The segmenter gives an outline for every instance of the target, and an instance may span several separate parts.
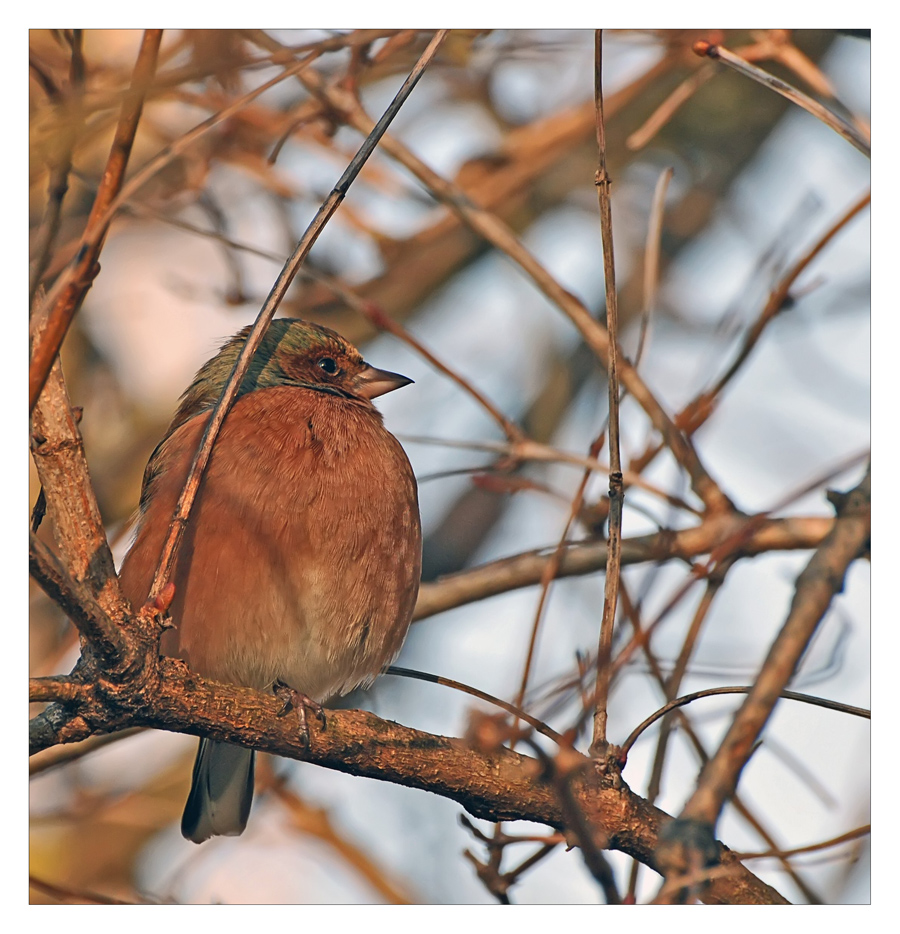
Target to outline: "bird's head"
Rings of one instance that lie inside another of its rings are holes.
[[[357,349],[331,329],[309,322],[293,319],[277,319],[272,322],[252,360],[238,392],[238,396],[260,389],[284,386],[298,386],[359,400],[369,400],[413,382],[400,374],[377,369],[366,363]],[[248,325],[227,341],[213,358],[203,365],[183,397],[172,428],[214,406],[223,389],[251,329]]]

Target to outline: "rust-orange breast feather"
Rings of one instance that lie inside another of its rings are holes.
[[[405,453],[370,402],[301,387],[281,386],[257,390],[238,398],[223,425],[196,499],[173,577],[176,589],[171,611],[176,627],[164,636],[163,652],[183,657],[194,671],[217,680],[264,689],[277,678],[315,699],[324,700],[371,680],[398,652],[408,628],[416,598],[421,568],[421,535],[415,478]],[[160,446],[151,465],[137,537],[120,574],[125,593],[136,607],[144,602],[175,504],[209,415],[205,412],[180,425]]]

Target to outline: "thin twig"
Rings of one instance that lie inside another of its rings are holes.
[[[667,167],[660,175],[654,190],[645,245],[643,279],[643,304],[637,348],[635,352],[634,363],[635,368],[639,367],[645,347],[645,342],[650,320],[655,309],[659,282],[661,243],[666,196],[674,171],[673,167]]]
[[[449,687],[492,704],[529,724],[536,731],[558,744],[563,742],[563,738],[555,731],[545,723],[531,716],[521,709],[521,705],[513,705],[493,695],[459,681],[437,675],[397,666],[389,666],[384,673]]]
[[[291,824],[306,836],[314,837],[327,845],[349,866],[371,885],[388,904],[411,904],[411,899],[389,876],[383,863],[375,859],[337,830],[327,810],[310,804],[288,787],[285,779],[271,775],[269,789],[289,813]]]
[[[713,601],[723,585],[725,577],[733,562],[724,561],[708,579],[705,591],[693,614],[691,622],[673,669],[664,683],[664,695],[667,700],[672,700],[677,696],[683,677],[700,633],[701,628],[707,617]],[[660,726],[654,757],[646,793],[647,800],[654,804],[659,795],[672,731],[675,721],[675,716],[665,716]],[[629,879],[629,895],[634,899],[641,865],[639,861],[633,861]],[[682,722],[689,726],[686,716]]]
[[[756,320],[747,333],[735,360],[709,393],[705,395],[707,400],[718,396],[738,371],[757,343],[763,331],[770,322],[782,309],[788,299],[790,289],[801,273],[835,236],[859,213],[871,202],[871,192],[867,191],[842,214],[835,222],[780,279],[776,286],[770,293],[765,305]],[[695,430],[693,423],[690,430]]]
[[[595,30],[595,47],[594,89],[598,154],[599,164],[595,179],[598,195],[602,239],[606,305],[606,317],[609,345],[607,368],[609,410],[608,429],[610,469],[609,474],[609,509],[606,569],[604,587],[604,601],[598,648],[594,719],[591,754],[602,758],[607,746],[606,735],[608,697],[610,685],[610,664],[612,640],[617,610],[621,561],[621,538],[624,489],[621,465],[619,419],[618,334],[618,320],[610,191],[611,181],[607,167],[602,85],[602,30]]]
[[[136,902],[129,902],[116,898],[89,891],[72,889],[56,885],[40,879],[33,875],[29,875],[29,887],[64,904],[83,902],[90,904],[105,905],[123,905],[136,904]]]
[[[444,363],[401,325],[395,321],[377,304],[361,297],[358,293],[347,287],[336,278],[322,274],[317,271],[308,271],[309,277],[324,284],[376,327],[393,335],[411,347],[433,367],[452,381],[470,395],[490,416],[501,428],[511,444],[525,440],[525,433],[479,390],[461,375]]]
[[[740,860],[770,858],[776,857],[780,858],[789,857],[822,850],[855,840],[871,833],[871,825],[867,824],[846,833],[819,843],[785,850],[772,850],[761,852],[735,852],[735,856]]]
[[[558,449],[526,437],[517,442],[465,441],[417,435],[402,434],[397,437],[405,442],[436,445],[495,453],[505,456],[514,461],[532,461],[569,464],[592,472],[609,473],[609,466],[593,457],[581,455]],[[701,518],[703,514],[698,508],[648,482],[638,472],[624,471],[623,478],[626,487],[634,486],[653,494],[674,507]]]
[[[867,192],[846,210],[782,277],[771,291],[757,319],[748,331],[733,362],[711,390],[704,390],[681,410],[675,417],[675,421],[689,436],[697,431],[713,413],[717,398],[740,369],[758,342],[765,329],[790,299],[790,289],[801,273],[825,247],[871,200],[871,192]],[[662,445],[654,444],[646,449],[641,455],[631,459],[630,468],[639,473],[643,471],[662,449]]]
[[[626,147],[631,150],[642,149],[671,118],[675,112],[679,108],[696,93],[698,89],[716,74],[717,70],[712,63],[708,63],[687,78],[672,91],[640,128],[630,134],[625,141]]]
[[[29,564],[31,575],[54,602],[65,612],[85,639],[92,644],[107,666],[112,667],[125,656],[127,648],[123,633],[97,604],[86,588],[78,586],[68,575],[56,557],[34,533],[30,533]]]
[[[554,790],[565,820],[565,826],[578,843],[586,866],[603,891],[608,904],[622,904],[612,870],[602,850],[609,848],[610,841],[603,828],[591,821],[581,806],[573,790],[573,782],[585,769],[587,760],[570,747],[562,747],[553,758],[529,740],[531,747],[542,764]]]
[[[698,40],[693,47],[697,55],[717,60],[774,91],[806,110],[846,139],[856,148],[866,156],[871,154],[869,141],[858,128],[847,124],[844,120],[789,84],[759,68],[722,46],[714,45],[705,40]]]
[[[118,732],[93,736],[79,743],[73,743],[63,746],[57,746],[34,755],[29,760],[29,777],[34,776],[81,759],[97,750],[143,732],[143,728],[138,727],[122,730]]]
[[[176,507],[158,564],[149,597],[151,601],[159,595],[170,579],[179,547],[199,485],[217,436],[253,356],[294,277],[325,225],[338,208],[350,186],[384,134],[387,128],[409,95],[447,35],[448,30],[439,30],[426,48],[376,126],[372,130],[307,228],[272,288],[243,346],[225,386],[209,418]]]
[[[707,689],[677,698],[653,713],[633,730],[621,747],[623,756],[627,755],[637,738],[654,723],[671,711],[704,697],[729,694],[748,694],[753,690],[753,686],[728,686]],[[783,690],[778,695],[783,698],[797,701],[867,719],[871,718],[870,710],[811,695]]]
[[[551,584],[558,574],[563,555],[568,543],[568,537],[572,524],[581,510],[587,484],[592,472],[586,468],[571,503],[565,526],[554,550],[546,564],[542,573],[540,594],[532,626],[516,704],[521,707],[524,702],[536,647],[538,633],[549,595]],[[593,459],[598,454],[605,437],[604,431],[593,442],[588,455]]]
[[[664,693],[667,692],[667,680],[663,675],[658,662],[650,647],[647,629],[642,631],[638,610],[629,598],[628,591],[623,582],[621,586],[621,597],[624,611],[634,628],[635,640],[641,647],[646,658],[654,679]],[[776,846],[773,837],[739,797],[735,795],[731,802],[737,813],[741,815],[769,846]],[[710,760],[708,754],[685,712],[679,709],[673,714],[680,720],[685,734],[693,747],[702,766]],[[782,860],[783,867],[810,903],[818,903],[822,901],[793,868],[787,860]],[[661,731],[670,720],[671,716],[664,715]],[[622,762],[626,755],[625,751],[619,750],[617,754]],[[716,568],[715,578],[722,577]]]

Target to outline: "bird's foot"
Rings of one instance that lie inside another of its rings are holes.
[[[284,704],[278,716],[284,716],[292,709],[296,709],[299,721],[301,740],[306,747],[310,745],[310,732],[307,711],[312,712],[315,717],[320,720],[324,729],[326,722],[324,708],[317,702],[303,693],[298,691],[279,679],[273,683],[273,692]]]

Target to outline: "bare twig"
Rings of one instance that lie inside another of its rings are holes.
[[[526,439],[523,430],[500,411],[498,407],[470,382],[443,362],[438,357],[401,325],[395,321],[381,308],[373,302],[365,299],[333,277],[324,275],[316,271],[309,271],[309,277],[325,284],[348,304],[371,322],[379,330],[386,331],[410,346],[433,367],[452,381],[470,395],[489,415],[500,426],[510,443],[515,443]]]
[[[562,737],[546,724],[523,711],[520,705],[510,704],[495,696],[464,683],[449,678],[415,670],[396,666],[389,666],[384,673],[446,686],[485,701],[496,706],[517,718],[523,720],[536,731],[557,743],[562,742]]]
[[[621,560],[621,536],[624,493],[620,451],[617,304],[610,191],[611,181],[607,168],[602,86],[602,30],[595,30],[595,47],[594,89],[599,166],[595,178],[598,194],[603,250],[607,329],[609,337],[607,371],[608,375],[609,425],[609,510],[606,570],[604,588],[604,601],[598,648],[593,732],[591,754],[602,759],[607,747],[606,731],[612,639],[617,609]]]
[[[633,151],[643,148],[671,118],[678,108],[693,96],[700,87],[716,75],[717,70],[712,63],[707,63],[687,78],[673,90],[639,129],[630,134],[626,141],[626,146]]]
[[[29,760],[29,777],[34,776],[78,760],[97,750],[143,732],[143,728],[132,728],[113,733],[93,736],[81,742],[55,747],[33,755]]]
[[[774,91],[806,110],[830,127],[866,156],[870,156],[870,142],[859,128],[848,124],[844,120],[792,86],[757,67],[722,46],[712,44],[705,40],[698,40],[694,45],[695,54],[717,60]]]
[[[710,400],[718,396],[739,370],[757,343],[763,331],[775,316],[781,311],[789,297],[790,288],[802,272],[836,235],[859,213],[871,202],[871,192],[866,192],[844,212],[841,216],[791,267],[781,278],[770,294],[759,316],[749,330],[734,361],[709,393],[704,395],[704,400],[698,408],[706,409]],[[693,421],[689,430],[696,430]]]
[[[562,533],[553,552],[545,564],[541,578],[541,590],[533,622],[519,689],[516,702],[519,707],[523,705],[530,675],[540,626],[548,599],[551,585],[558,574],[572,524],[582,508],[585,490],[592,471],[586,468],[570,505],[569,513]],[[604,431],[593,441],[588,457],[595,458],[602,446],[605,435]]]
[[[735,855],[739,860],[770,858],[776,857],[781,858],[790,857],[818,851],[840,845],[860,838],[871,833],[871,825],[867,824],[846,833],[815,844],[784,850],[772,850],[761,852],[736,852]]]
[[[758,342],[765,329],[790,300],[790,289],[798,277],[825,247],[871,200],[871,192],[866,192],[843,213],[803,255],[783,275],[770,293],[757,319],[747,332],[735,359],[712,389],[703,391],[679,412],[674,421],[689,435],[697,431],[713,413],[716,400],[740,369]],[[659,452],[662,446],[655,444],[646,449],[641,455],[631,460],[630,468],[640,474]]]
[[[74,889],[57,885],[38,878],[33,875],[29,875],[29,887],[64,904],[75,904],[82,903],[102,905],[126,905],[135,903],[85,890]]]
[[[390,904],[411,904],[411,899],[390,877],[383,866],[336,829],[326,809],[311,805],[288,787],[285,781],[272,775],[270,791],[287,810],[291,823],[296,829],[325,843],[364,879]]]
[[[529,743],[540,761],[556,795],[565,821],[565,828],[579,845],[586,866],[603,891],[608,904],[622,904],[611,867],[603,852],[610,847],[610,839],[602,826],[590,819],[574,790],[574,784],[579,775],[587,771],[588,761],[571,747],[561,747],[556,755],[551,757],[533,743]]]
[[[633,730],[621,747],[623,757],[627,755],[637,738],[650,726],[671,711],[704,697],[731,694],[748,694],[753,690],[753,686],[729,686],[706,689],[675,699],[653,713]],[[870,719],[871,715],[869,710],[811,695],[783,690],[779,693],[780,697],[834,710],[854,716]]]
[[[645,245],[643,279],[643,306],[637,347],[634,359],[634,366],[638,369],[645,347],[645,342],[650,320],[656,305],[659,281],[660,253],[665,202],[669,184],[674,174],[673,167],[667,167],[661,174],[655,187],[651,208]]]
[[[515,462],[530,461],[568,464],[581,467],[590,472],[609,473],[609,466],[593,457],[576,454],[538,442],[526,437],[516,442],[466,441],[417,435],[397,435],[400,440],[412,443],[428,444],[490,452],[506,457]],[[634,486],[648,492],[674,507],[697,516],[702,516],[701,510],[647,481],[636,471],[624,471],[623,478],[626,487]]]

